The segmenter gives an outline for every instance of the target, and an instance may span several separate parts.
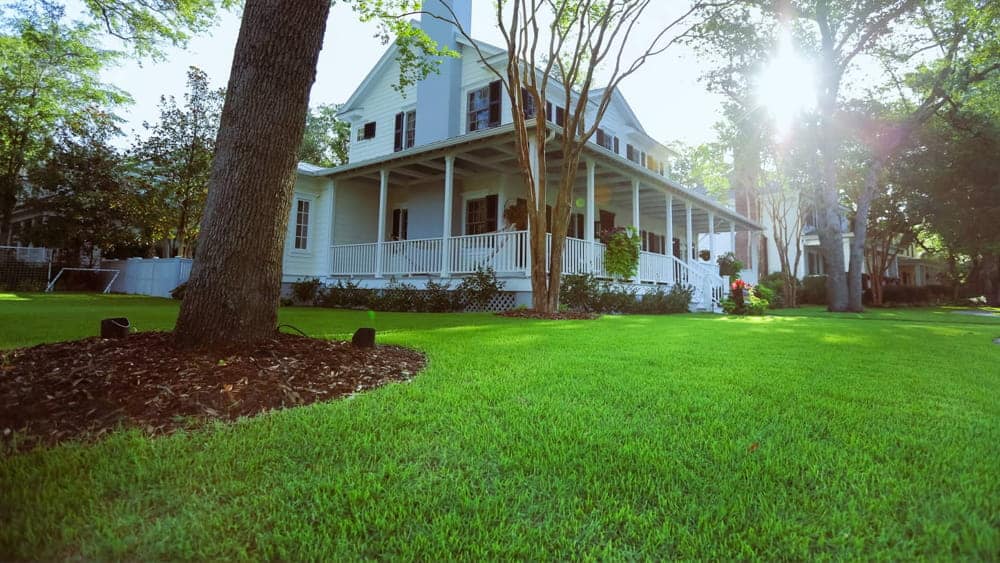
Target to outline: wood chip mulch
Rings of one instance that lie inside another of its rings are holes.
[[[591,320],[596,319],[600,316],[594,313],[582,312],[572,312],[544,313],[538,312],[532,309],[512,309],[504,312],[497,313],[498,316],[514,318],[524,318],[546,320]]]
[[[91,338],[0,352],[0,449],[9,452],[76,439],[91,440],[122,426],[138,427],[151,434],[165,434],[180,428],[188,428],[211,419],[231,420],[272,410],[329,400],[397,381],[407,381],[425,366],[425,357],[416,351],[392,346],[379,346],[374,349],[357,349],[348,342],[329,341],[282,334],[259,344],[248,354],[176,350],[171,333],[136,333],[124,339]]]

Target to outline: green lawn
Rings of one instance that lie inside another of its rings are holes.
[[[787,558],[996,559],[1000,553],[1000,350],[1000,319],[959,315],[946,310],[881,311],[843,317],[807,308],[764,318],[727,318],[719,316],[614,317],[572,322],[523,321],[480,315],[377,314],[381,340],[426,350],[430,367],[409,384],[396,384],[346,400],[280,412],[237,423],[152,440],[128,431],[93,445],[69,445],[0,459],[0,554],[2,558],[252,559],[438,558]],[[125,314],[141,329],[169,329],[176,313],[175,302],[131,297],[0,295],[0,349],[94,334],[100,317]],[[281,319],[317,336],[344,337],[368,318],[366,312],[284,308]]]

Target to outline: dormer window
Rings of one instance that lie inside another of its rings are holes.
[[[596,140],[597,144],[609,150],[617,153],[617,149],[618,139],[612,135],[609,134],[601,128],[599,128],[596,133]]]
[[[530,119],[536,117],[537,110],[535,97],[526,88],[522,88],[522,100],[525,119]]]
[[[375,138],[376,134],[376,122],[368,122],[358,129],[357,139],[358,141],[369,140]]]
[[[415,142],[416,112],[415,109],[410,111],[397,113],[395,117],[394,150],[396,152],[413,147]]]
[[[473,132],[499,126],[501,119],[501,82],[497,80],[482,88],[468,92],[468,131]]]

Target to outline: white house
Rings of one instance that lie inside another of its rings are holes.
[[[530,297],[528,234],[505,220],[503,211],[527,196],[515,151],[510,101],[471,44],[449,24],[425,15],[420,25],[436,41],[455,50],[462,56],[444,61],[439,72],[400,92],[393,88],[399,73],[395,46],[390,47],[341,109],[340,118],[349,121],[353,130],[348,164],[326,170],[302,163],[299,167],[283,264],[285,283],[315,276],[328,283],[350,278],[367,287],[380,287],[393,278],[420,286],[429,280],[453,280],[490,265],[524,304]],[[568,233],[563,268],[566,273],[589,272],[602,277],[604,248],[595,235],[612,226],[635,226],[644,237],[637,285],[641,288],[683,283],[696,286],[696,303],[705,308],[723,296],[727,283],[719,276],[713,255],[708,261],[698,260],[698,234],[725,233],[733,241],[737,232],[757,234],[763,227],[732,209],[671,180],[666,173],[671,151],[648,134],[622,94],[617,92],[582,160],[573,199],[576,207]],[[471,21],[472,0],[431,0],[424,9],[442,11],[441,2],[448,2],[467,30]],[[553,85],[547,106],[534,111],[558,126],[564,121],[558,85]],[[478,44],[493,65],[505,63],[506,53],[495,46]],[[550,143],[553,155],[559,143]]]

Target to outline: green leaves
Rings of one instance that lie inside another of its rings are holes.
[[[310,110],[307,116],[304,134],[298,157],[300,161],[324,167],[332,167],[347,163],[350,137],[350,123],[337,119],[337,106],[330,104],[321,104]]]

